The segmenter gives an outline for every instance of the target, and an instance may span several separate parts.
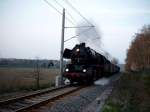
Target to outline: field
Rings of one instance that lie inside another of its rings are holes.
[[[1,94],[6,93],[17,91],[24,90],[35,90],[37,86],[36,85],[37,80],[36,79],[36,73],[34,69],[32,68],[0,68],[0,92]],[[49,87],[54,85],[56,75],[60,74],[59,73],[58,69],[40,69],[39,76],[40,76],[39,80],[40,86],[40,88],[44,88]]]

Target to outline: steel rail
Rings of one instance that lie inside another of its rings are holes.
[[[72,93],[84,87],[72,87],[68,85],[65,86],[63,86],[47,90],[39,91],[35,92],[35,93],[19,97],[6,100],[7,101],[1,101],[0,104],[0,112],[5,112],[9,111],[14,112],[21,112],[26,110],[30,110],[30,109],[41,105],[45,105],[44,104],[64,96]]]
[[[17,102],[15,101],[19,100],[32,97],[36,96],[50,92],[51,92],[61,89],[68,87],[70,85],[66,85],[62,86],[49,89],[43,90],[39,90],[29,94],[17,97],[6,100],[2,101],[0,101],[0,106],[14,102]]]
[[[38,102],[34,104],[30,105],[26,107],[21,108],[15,111],[16,112],[22,112],[29,111],[31,109],[38,107],[38,109],[40,105],[41,106],[49,102],[55,101],[56,100],[62,97],[66,97],[65,96],[70,94],[83,88],[84,87],[77,87],[69,91],[62,93],[64,94],[57,95],[51,98]]]

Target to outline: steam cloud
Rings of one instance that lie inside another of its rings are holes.
[[[89,24],[81,22],[78,24],[79,29],[78,27],[76,31],[76,32],[78,36],[78,40],[80,43],[84,42],[85,43],[89,46],[93,48],[98,51],[100,51],[101,45],[101,36],[98,29],[97,28],[95,24],[94,27],[79,27],[82,26],[89,26]]]
[[[109,53],[102,49],[103,46],[102,45],[101,39],[102,41],[101,33],[99,31],[101,30],[98,30],[98,28],[95,24],[94,27],[81,27],[80,29],[80,26],[89,26],[89,24],[81,22],[82,23],[78,24],[79,29],[78,27],[76,31],[76,32],[78,36],[78,39],[80,43],[84,43],[82,42],[86,43],[86,45],[90,47],[96,51],[103,55],[108,59],[110,60],[114,60],[115,58],[112,57]]]

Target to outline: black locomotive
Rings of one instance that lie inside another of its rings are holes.
[[[80,43],[82,44],[77,44],[72,50],[68,49],[65,49],[64,52],[63,57],[67,59],[71,59],[71,60],[70,64],[67,64],[64,72],[63,76],[69,79],[71,83],[75,82],[82,83],[92,83],[96,80],[104,76],[109,76],[120,71],[120,68],[117,66],[113,64],[102,55],[98,53],[92,49],[88,47],[85,46],[85,43]]]

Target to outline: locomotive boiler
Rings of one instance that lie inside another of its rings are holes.
[[[65,77],[70,80],[71,83],[75,82],[82,83],[92,83],[99,78],[103,77],[104,76],[108,76],[115,73],[119,72],[120,68],[117,66],[113,64],[107,59],[102,55],[98,53],[94,50],[89,47],[86,47],[84,42],[80,44],[76,44],[74,48],[70,50],[71,49],[65,49],[64,52],[63,57],[67,59],[70,59],[70,63],[66,65],[63,75]]]

